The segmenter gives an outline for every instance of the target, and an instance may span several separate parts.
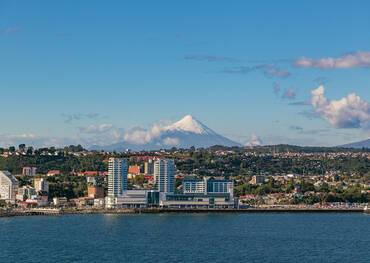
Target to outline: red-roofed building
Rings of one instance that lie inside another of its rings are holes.
[[[148,181],[152,181],[154,178],[154,176],[150,175],[146,175],[145,174],[144,179]]]
[[[61,173],[61,171],[59,170],[50,170],[49,172],[48,170],[47,176],[51,176],[60,175]]]
[[[137,175],[141,173],[141,167],[137,165],[133,165],[135,166],[129,166],[128,173],[130,174]]]

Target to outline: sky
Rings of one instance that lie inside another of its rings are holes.
[[[236,1],[195,0],[179,1],[72,1],[32,1],[2,0],[0,4],[0,96],[1,100],[0,127],[0,147],[24,142],[39,146],[77,143],[106,145],[123,140],[130,131],[137,129],[149,129],[154,125],[177,121],[189,113],[217,132],[243,144],[255,139],[265,144],[287,143],[300,145],[333,146],[370,138],[370,30],[370,1]]]

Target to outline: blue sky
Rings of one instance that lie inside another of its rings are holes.
[[[135,127],[149,127],[155,123],[177,120],[190,113],[215,131],[245,144],[254,133],[265,143],[288,143],[304,145],[337,145],[370,137],[370,60],[370,30],[369,1],[291,1],[62,1],[0,1],[0,92],[2,107],[0,118],[0,145],[8,145],[23,141],[38,144],[80,142],[109,144],[124,137],[124,133]],[[324,100],[314,106],[311,93],[320,83],[324,85]],[[356,93],[358,100],[347,97],[351,93]]]

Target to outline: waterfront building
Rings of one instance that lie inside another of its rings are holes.
[[[206,194],[206,185],[207,185],[206,181],[207,179],[206,178],[202,179],[194,177],[185,177],[182,183],[183,191],[184,194]]]
[[[175,167],[174,160],[170,159],[160,159],[154,162],[154,177],[157,184],[157,188],[160,193],[172,193],[174,192],[175,182]]]
[[[124,193],[121,197],[117,197],[115,206],[117,207],[124,208],[142,208],[150,206],[157,206],[159,203],[159,192],[155,190],[128,190],[124,192]]]
[[[44,178],[35,178],[34,181],[34,187],[37,192],[43,192],[48,193],[49,191],[49,185],[48,181]]]
[[[18,189],[18,181],[10,172],[6,171],[0,171],[0,199],[3,200],[10,202],[15,202],[16,197]]]
[[[237,207],[235,199],[228,194],[206,194],[208,195],[202,194],[167,194],[165,197],[160,199],[160,207],[168,208],[191,209],[196,209],[200,208],[207,209],[229,209]]]
[[[35,176],[36,174],[37,168],[35,167],[23,167],[22,170],[22,175],[25,176]]]
[[[56,206],[66,206],[68,203],[68,199],[65,197],[54,197],[53,200],[53,205]]]
[[[194,177],[185,177],[183,181],[183,194],[168,194],[160,196],[160,207],[173,208],[187,208],[191,209],[202,208],[206,209],[210,208],[225,209],[229,209],[237,207],[237,201],[234,197],[234,184],[232,180],[217,179],[206,177],[202,179]]]
[[[203,193],[204,195],[211,194],[229,194],[232,198],[233,196],[234,188],[234,184],[232,180],[214,179],[215,178],[204,177],[203,179],[192,177],[185,177],[183,181],[183,193],[186,194],[201,194]]]
[[[127,177],[128,169],[127,162],[125,159],[117,158],[110,158],[109,160],[108,171],[108,196],[111,197],[115,197],[122,196],[123,192],[127,190]]]
[[[234,186],[234,184],[232,180],[224,180],[209,178],[211,179],[207,179],[206,184],[207,182],[207,194],[229,194],[231,198],[233,198]]]

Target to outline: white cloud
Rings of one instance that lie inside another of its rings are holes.
[[[370,103],[361,99],[359,96],[354,93],[352,93],[343,98],[339,100],[335,100],[329,101],[325,96],[325,89],[323,85],[311,91],[311,103],[316,113],[329,122],[333,127],[340,128],[357,128],[370,129]]]
[[[263,144],[262,140],[254,133],[252,133],[250,138],[249,142],[247,142],[245,146],[251,147],[255,146],[259,146]]]
[[[351,53],[335,58],[331,57],[315,59],[309,58],[304,57],[296,60],[295,65],[299,67],[308,68],[332,69],[343,68],[366,68],[370,67],[370,52],[359,51],[357,52]]]
[[[158,138],[164,130],[164,127],[160,125],[156,124],[151,127],[152,128],[146,129],[138,127],[132,129],[124,134],[124,140],[130,143],[141,145],[151,142],[154,139]]]
[[[177,138],[167,137],[163,139],[163,144],[169,146],[176,146],[180,145],[180,140]]]
[[[80,127],[78,128],[81,133],[92,134],[97,134],[104,133],[110,131],[113,127],[113,125],[111,124],[92,124],[86,127]]]
[[[18,146],[18,145],[23,143],[30,146],[39,147],[48,147],[52,146],[61,147],[72,144],[78,144],[78,140],[70,138],[54,137],[49,137],[41,136],[33,134],[0,134],[0,147]]]

